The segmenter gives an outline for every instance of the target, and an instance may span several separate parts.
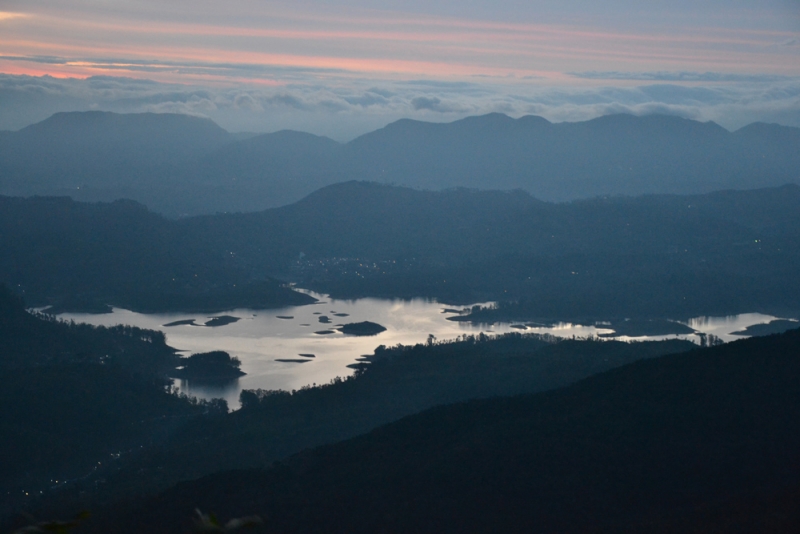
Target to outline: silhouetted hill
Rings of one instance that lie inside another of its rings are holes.
[[[510,334],[496,339],[485,336],[463,338],[459,341],[391,348],[379,347],[369,363],[354,377],[296,391],[246,391],[241,395],[243,408],[224,417],[188,425],[162,446],[149,448],[118,462],[119,471],[107,470],[75,485],[74,489],[87,491],[82,504],[99,510],[102,504],[115,506],[168,487],[176,482],[195,478],[225,469],[268,466],[273,462],[304,449],[349,438],[391,421],[436,405],[470,399],[548,390],[568,384],[587,376],[641,359],[688,350],[693,346],[690,342],[675,340],[634,344],[580,340],[562,341],[530,335]],[[106,479],[102,492],[93,491],[94,477]],[[71,512],[66,502],[60,505]]]
[[[584,122],[553,124],[540,117],[527,116],[516,119],[497,113],[446,123],[432,123],[403,119],[344,144],[313,135],[286,131],[252,137],[227,133],[208,120],[167,114],[117,115],[111,113],[89,112],[58,114],[38,124],[0,137],[0,168],[4,176],[0,191],[6,194],[66,194],[82,200],[109,200],[121,197],[132,198],[170,216],[231,211],[251,211],[292,203],[322,186],[354,179],[433,189],[468,187],[483,189],[522,189],[544,200],[568,200],[603,195],[662,193],[693,194],[722,189],[750,189],[800,181],[799,129],[758,123],[732,133],[717,125],[669,116],[611,115]]]
[[[0,466],[0,517],[43,490],[94,471],[99,462],[112,461],[112,455],[162,439],[177,427],[182,417],[203,412],[194,405],[166,392],[166,372],[174,368],[179,359],[172,348],[167,346],[163,333],[118,325],[109,328],[59,322],[51,317],[26,313],[22,300],[12,295],[6,286],[0,285],[0,370],[4,379],[0,394],[4,414],[0,418],[0,455],[4,459]]]
[[[189,240],[175,221],[166,219],[131,201],[92,204],[76,202],[64,197],[36,197],[28,199],[0,197],[0,279],[25,296],[31,306],[56,305],[57,310],[104,311],[110,305],[145,311],[168,310],[195,310],[212,311],[242,307],[274,307],[312,302],[313,298],[293,291],[264,276],[255,277],[228,252],[217,253],[209,248],[201,235]]]
[[[202,235],[214,249],[232,251],[244,261],[289,278],[307,287],[343,298],[366,296],[399,297],[432,296],[451,303],[526,299],[526,303],[514,312],[534,320],[655,316],[671,318],[756,311],[790,314],[800,309],[800,288],[793,273],[800,251],[800,187],[795,185],[752,191],[731,191],[689,196],[609,197],[558,204],[540,202],[526,193],[470,190],[420,191],[371,183],[352,182],[329,186],[292,205],[259,213],[191,218],[179,222],[190,235]],[[501,318],[495,314],[483,317],[489,321]]]
[[[636,362],[553,392],[508,398],[497,398],[435,408],[386,426],[352,440],[302,453],[267,470],[229,471],[178,485],[135,511],[115,518],[119,532],[179,532],[186,528],[195,508],[216,513],[222,519],[258,514],[265,519],[265,532],[631,532],[676,531],[734,526],[737,532],[794,531],[799,517],[786,500],[796,493],[800,476],[800,392],[796,386],[800,376],[800,330],[783,334],[740,341],[726,345]],[[708,521],[724,511],[739,519],[734,525],[729,517],[718,524]]]
[[[269,206],[278,206],[291,203],[328,184],[349,178],[337,175],[341,145],[331,139],[306,133],[287,130],[269,134],[258,135],[244,141],[230,144],[201,159],[192,171],[197,186],[216,187],[227,203],[221,205],[220,210],[229,208],[229,203],[236,202],[236,211],[257,211]]]
[[[4,147],[3,165],[47,181],[49,187],[98,186],[117,185],[131,179],[148,180],[144,174],[166,165],[177,165],[206,154],[232,141],[229,134],[210,120],[179,114],[119,114],[108,112],[72,112],[56,114],[46,120],[15,132],[8,145]]]
[[[68,195],[79,200],[113,200],[119,198],[132,198],[163,209],[177,199],[163,197],[184,195],[191,187],[182,179],[189,163],[235,140],[231,135],[210,120],[181,114],[119,114],[99,111],[58,113],[47,119],[0,139],[0,168],[2,193],[15,195],[52,194]]]
[[[538,201],[526,193],[459,189],[435,192],[352,181],[325,188],[292,205],[250,214],[224,214],[169,221],[128,200],[107,204],[81,204],[65,198],[0,198],[0,279],[25,292],[31,304],[60,303],[63,308],[102,309],[107,303],[144,310],[222,310],[240,306],[265,307],[308,302],[310,298],[283,288],[269,277],[278,277],[338,297],[433,297],[456,304],[497,300],[514,302],[473,315],[476,320],[608,320],[627,317],[683,318],[759,311],[790,317],[800,309],[800,282],[795,274],[800,252],[800,187],[795,185],[751,191],[729,191],[689,196],[610,197],[556,204]]]
[[[748,188],[797,182],[800,159],[796,154],[798,128],[753,128],[740,135],[732,134],[714,123],[702,123],[670,116],[651,116],[611,115],[584,122],[552,124],[538,117],[525,117],[515,120],[499,113],[443,124],[433,124],[408,120],[399,121],[355,140],[346,147],[362,165],[362,176],[371,180],[433,189],[458,186],[507,189],[522,188],[539,198],[550,200],[565,200],[598,195],[660,193],[696,193],[728,188]],[[769,146],[769,158],[762,157],[764,146]]]

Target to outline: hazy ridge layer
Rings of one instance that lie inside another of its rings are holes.
[[[59,113],[38,124],[0,136],[0,195],[64,195],[88,201],[131,198],[169,216],[258,210],[292,203],[323,186],[354,179],[433,189],[468,187],[483,189],[523,189],[539,199],[560,201],[603,195],[633,195],[657,193],[694,194],[723,189],[745,189],[798,183],[800,164],[800,129],[756,122],[732,133],[717,125],[662,115],[643,116],[611,115],[579,123],[551,123],[541,117],[525,116],[518,119],[495,113],[441,124],[402,119],[345,144],[302,132],[284,131],[250,137],[229,133],[207,119],[173,114],[140,114],[122,115],[106,112]]]
[[[487,310],[475,319],[611,319],[629,317],[675,318],[753,312],[790,315],[800,309],[800,288],[796,272],[800,251],[800,185],[748,191],[728,191],[692,196],[661,195],[599,198],[562,204],[544,203],[524,193],[459,189],[435,192],[360,182],[349,182],[326,187],[290,206],[247,214],[219,214],[171,221],[131,202],[84,204],[64,198],[0,198],[0,279],[25,294],[30,305],[49,303],[75,309],[112,305],[142,310],[229,309],[236,307],[275,307],[312,301],[274,281],[274,276],[340,298],[371,296],[394,298],[430,297],[453,303],[504,301],[503,310]]]
[[[142,311],[214,311],[239,307],[268,308],[314,302],[313,298],[296,292],[265,276],[255,277],[230,253],[213,253],[200,237],[189,242],[176,223],[150,211],[135,202],[122,200],[109,203],[79,203],[65,197],[36,197],[29,199],[0,197],[0,225],[3,237],[0,241],[0,280],[25,297],[27,305],[35,307],[53,305],[52,313],[74,310],[97,312],[107,311],[111,305]]]

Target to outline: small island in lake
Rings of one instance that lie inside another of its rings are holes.
[[[229,324],[234,323],[240,320],[240,318],[226,315],[220,316],[212,317],[203,324],[208,327],[215,327],[224,326]]]
[[[163,327],[171,327],[183,325],[198,326],[200,326],[195,323],[195,319],[187,319],[183,320],[179,320],[168,323],[163,325]]]
[[[174,370],[170,375],[174,378],[204,380],[229,380],[237,378],[246,374],[240,370],[241,361],[235,357],[231,357],[227,352],[221,351],[213,351],[211,352],[194,354],[186,358],[181,358],[181,367]]]
[[[346,324],[337,330],[347,335],[368,336],[376,335],[387,330],[385,327],[376,323],[368,321]]]

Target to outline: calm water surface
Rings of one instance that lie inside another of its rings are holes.
[[[476,325],[446,320],[454,314],[444,310],[456,308],[433,301],[418,299],[408,301],[380,299],[333,300],[323,295],[309,293],[319,300],[317,304],[268,310],[237,309],[215,314],[142,314],[117,308],[108,314],[61,314],[62,319],[104,326],[123,324],[163,331],[169,345],[188,354],[222,349],[242,360],[242,370],[247,374],[237,380],[220,385],[181,380],[175,382],[180,390],[200,398],[223,397],[232,409],[238,406],[238,397],[241,389],[297,389],[305,385],[326,383],[338,376],[347,376],[354,371],[348,367],[364,355],[371,355],[378,345],[414,344],[424,342],[431,333],[439,340],[453,339],[464,334],[500,334],[523,329],[508,324]],[[686,323],[697,331],[716,335],[726,341],[738,338],[729,334],[755,324],[768,322],[775,317],[757,314],[747,314],[728,318],[697,318]],[[562,337],[582,337],[612,332],[602,327],[562,323],[550,327],[526,328],[526,332],[547,333]],[[369,321],[383,325],[387,330],[375,336],[349,336],[341,333],[319,334],[347,323]],[[218,327],[187,325],[163,326],[172,322],[192,319],[199,325],[220,314],[236,317],[238,321]],[[697,340],[697,336],[661,336],[657,338],[680,337]],[[302,362],[279,362],[278,359],[302,360]],[[325,315],[331,323],[319,321]],[[313,358],[299,356],[313,354]]]

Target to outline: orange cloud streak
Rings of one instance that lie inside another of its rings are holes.
[[[587,64],[602,71],[636,67],[657,70],[669,68],[714,70],[722,67],[740,71],[772,71],[800,74],[800,63],[788,64],[784,55],[765,48],[777,38],[791,37],[791,33],[754,30],[694,29],[681,34],[612,32],[575,26],[477,21],[436,17],[383,16],[337,17],[294,13],[281,19],[273,17],[267,20],[272,27],[257,27],[257,18],[245,26],[142,21],[122,23],[117,18],[59,17],[43,12],[25,21],[25,26],[0,37],[0,54],[21,56],[54,55],[75,59],[68,64],[25,68],[50,72],[125,72],[138,77],[144,68],[176,77],[198,76],[207,65],[209,77],[224,79],[222,63],[245,69],[252,65],[345,71],[353,75],[372,74],[382,76],[424,75],[436,77],[530,75],[545,72],[552,78],[554,70],[585,70]],[[264,84],[267,76],[254,74],[252,79]],[[0,21],[5,16],[19,18],[20,14],[0,12]],[[242,74],[232,72],[230,80],[241,79]],[[12,68],[6,60],[2,71],[7,72]],[[182,69],[193,69],[191,74],[178,72]],[[119,58],[110,62],[99,58]]]

